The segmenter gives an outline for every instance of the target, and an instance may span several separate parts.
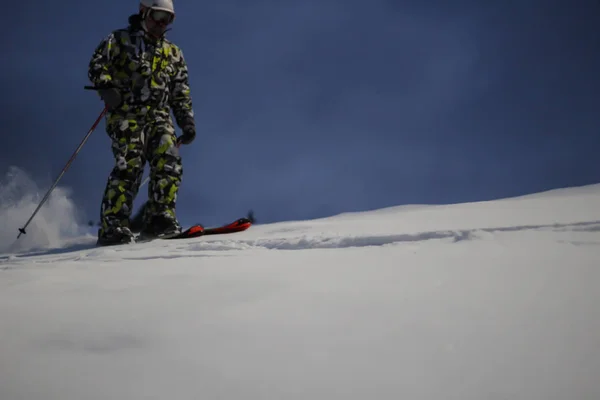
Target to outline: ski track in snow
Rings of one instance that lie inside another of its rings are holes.
[[[183,258],[225,256],[224,252],[250,250],[292,250],[343,249],[349,248],[398,245],[435,240],[454,243],[472,240],[481,240],[491,234],[511,232],[540,231],[592,233],[600,231],[600,221],[588,221],[584,222],[513,226],[454,230],[436,230],[423,232],[380,235],[361,235],[351,236],[332,233],[319,235],[304,234],[297,236],[248,239],[229,239],[203,238],[191,239],[176,243],[155,241],[151,243],[141,243],[132,245],[98,248],[93,244],[77,244],[69,247],[25,254],[0,257],[0,264],[6,264],[1,269],[5,270],[17,265],[30,263],[45,264],[90,260],[95,261],[101,260],[106,263],[120,262],[124,260],[135,260],[139,261],[161,259],[165,260]],[[581,246],[600,246],[600,242],[592,240],[557,240],[557,242]],[[271,235],[303,231],[307,228],[284,228],[279,230],[271,231]],[[239,233],[233,236],[245,234]]]

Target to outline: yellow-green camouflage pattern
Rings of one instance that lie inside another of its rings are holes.
[[[182,127],[194,123],[194,116],[188,80],[188,71],[181,50],[167,39],[149,40],[139,26],[131,25],[127,28],[117,30],[108,35],[96,48],[89,63],[89,79],[96,87],[111,86],[118,87],[123,97],[123,106],[107,113],[106,130],[112,141],[112,150],[115,160],[115,164],[108,178],[101,206],[101,224],[99,235],[108,234],[114,228],[128,225],[134,200],[138,193],[146,163],[150,166],[150,181],[148,187],[148,206],[146,210],[148,216],[160,214],[176,220],[175,206],[183,172],[171,111],[178,126]]]
[[[139,189],[142,180],[145,164],[150,164],[150,180],[148,186],[148,204],[146,210],[148,216],[161,214],[176,220],[175,208],[183,171],[179,150],[176,145],[176,138],[175,131],[171,125],[163,123],[155,124],[128,124],[108,123],[107,128],[108,133],[112,140],[112,150],[115,160],[115,164],[108,178],[101,206],[101,235],[118,226],[128,226],[134,201]]]
[[[95,87],[113,86],[119,88],[123,97],[123,105],[109,115],[109,119],[121,118],[126,114],[139,116],[146,115],[151,111],[162,115],[165,119],[171,110],[179,127],[183,127],[194,120],[187,65],[180,48],[165,38],[154,41],[149,39],[141,28],[136,29],[131,26],[129,28],[113,31],[97,46],[89,63],[88,76]]]

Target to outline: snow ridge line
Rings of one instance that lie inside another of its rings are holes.
[[[385,235],[364,235],[350,236],[346,235],[334,236],[330,235],[314,236],[305,235],[298,237],[276,238],[248,240],[216,240],[192,243],[187,250],[208,251],[245,250],[255,248],[260,248],[272,250],[334,249],[341,248],[381,246],[411,242],[418,242],[432,240],[448,240],[453,243],[480,238],[480,233],[511,232],[533,230],[544,230],[565,231],[570,230],[588,232],[595,232],[600,231],[600,221],[583,222],[562,224],[557,223],[553,224],[528,225],[457,230],[442,230],[412,233]]]
[[[451,230],[439,230],[413,233],[362,235],[351,236],[343,234],[325,233],[321,235],[306,235],[291,237],[248,239],[209,239],[201,238],[178,242],[177,248],[172,248],[165,243],[163,253],[148,254],[146,244],[98,248],[93,244],[82,244],[18,255],[0,256],[0,270],[8,270],[10,264],[15,265],[31,262],[45,264],[70,261],[99,260],[114,262],[121,260],[143,260],[157,258],[203,257],[216,256],[207,252],[221,252],[247,250],[299,250],[340,249],[356,247],[372,247],[437,240],[443,240],[453,243],[479,239],[486,233],[526,231],[531,230],[551,230],[557,232],[569,231],[588,232],[600,232],[600,221],[589,221],[587,222],[545,224]],[[594,241],[584,244],[600,244]]]

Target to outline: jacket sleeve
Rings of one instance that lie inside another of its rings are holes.
[[[182,128],[190,125],[195,127],[194,114],[192,104],[191,92],[188,80],[188,68],[186,62],[180,49],[175,46],[172,50],[173,62],[173,73],[170,84],[170,105],[173,111],[174,116],[178,126]]]
[[[114,34],[111,34],[102,40],[95,50],[89,63],[88,72],[88,76],[90,80],[95,87],[109,86],[113,79],[111,75],[111,63],[116,47],[116,43]]]

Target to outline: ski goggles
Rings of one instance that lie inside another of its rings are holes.
[[[150,18],[155,22],[158,24],[164,25],[168,25],[173,22],[174,18],[174,14],[170,12],[162,10],[151,10],[149,13]]]

